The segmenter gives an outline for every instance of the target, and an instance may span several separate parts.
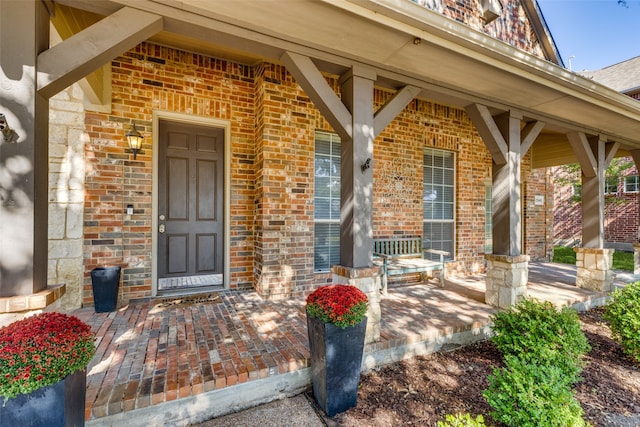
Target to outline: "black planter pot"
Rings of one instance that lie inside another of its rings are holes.
[[[115,310],[117,304],[117,300],[120,277],[121,267],[107,267],[105,268],[94,268],[91,272],[92,285],[94,301],[94,308],[96,312],[110,312]]]
[[[323,322],[318,319],[307,316],[308,333],[310,346],[313,394],[316,401],[329,417],[356,406],[358,386],[360,377],[367,318],[357,325],[343,329]]]
[[[75,373],[56,383],[37,390],[29,394],[23,394],[7,400],[3,407],[0,401],[0,426],[33,427],[73,427],[84,426],[86,390],[86,369]]]

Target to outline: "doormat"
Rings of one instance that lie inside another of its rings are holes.
[[[176,297],[160,299],[154,306],[151,312],[161,311],[165,309],[189,306],[189,305],[204,304],[215,304],[223,302],[218,293],[209,293],[211,294],[194,295],[176,298]]]

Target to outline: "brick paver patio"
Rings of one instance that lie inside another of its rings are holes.
[[[216,390],[229,389],[241,384],[297,371],[310,366],[303,297],[285,301],[266,301],[252,291],[222,291],[216,294],[213,302],[169,303],[157,300],[132,303],[111,313],[95,313],[92,307],[77,310],[73,313],[92,326],[97,335],[97,353],[87,372],[86,420],[90,421],[108,420],[111,416],[153,406],[162,411],[162,404]],[[485,335],[476,331],[488,330],[489,318],[494,309],[484,304],[484,276],[461,278],[448,278],[444,288],[439,288],[436,283],[392,287],[382,301],[381,340],[365,347],[365,364],[369,367],[421,353],[438,350],[445,341],[442,337],[471,330],[481,338]],[[532,264],[530,268],[529,295],[564,305],[583,301],[601,303],[603,295],[577,288],[571,284],[575,277],[571,267],[552,264],[538,265]]]

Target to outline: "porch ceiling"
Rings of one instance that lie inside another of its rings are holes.
[[[526,119],[544,121],[547,125],[533,147],[534,166],[548,166],[572,161],[572,152],[560,154],[568,145],[565,134],[570,131],[579,131],[621,143],[622,152],[640,148],[640,102],[545,60],[540,59],[407,0],[353,0],[279,1],[226,0],[213,2],[205,0],[92,0],[56,0],[54,2],[106,16],[125,6],[164,16],[164,30],[151,40],[167,45],[251,64],[265,59],[278,62],[284,52],[290,51],[311,57],[322,71],[339,75],[356,63],[375,70],[378,76],[377,85],[396,89],[408,84],[424,88],[419,97],[458,107],[480,102],[497,112],[515,109],[522,111]],[[548,155],[558,150],[558,158]]]

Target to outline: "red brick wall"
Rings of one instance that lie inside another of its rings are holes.
[[[530,256],[532,260],[539,260],[551,261],[553,256],[553,241],[549,238],[553,233],[553,192],[549,187],[551,182],[549,169],[545,168],[541,169],[535,169],[526,174],[524,185],[525,190],[523,195],[524,217],[524,224],[526,232],[523,235],[524,239],[525,253]]]
[[[534,31],[521,4],[521,0],[501,0],[502,8],[501,16],[486,25],[480,13],[478,0],[414,0],[415,2],[480,31],[544,59],[544,55]]]
[[[638,239],[639,216],[638,203],[638,193],[625,193],[623,181],[621,178],[618,187],[618,193],[614,195],[605,195],[604,230],[604,241],[611,243],[636,243]],[[580,201],[573,200],[571,184],[566,182],[561,178],[575,180],[576,177],[571,178],[560,168],[554,168],[553,173],[556,181],[553,192],[554,196],[554,216],[553,237],[555,241],[564,244],[576,244],[580,242],[582,237],[582,214]],[[626,175],[638,175],[635,167],[625,172]]]
[[[120,265],[124,268],[121,301],[151,296],[152,247],[152,119],[154,109],[228,120],[231,125],[231,159],[230,242],[230,288],[255,288],[266,297],[282,297],[309,290],[317,283],[327,281],[329,276],[313,274],[313,213],[314,135],[316,130],[332,131],[330,126],[282,66],[267,63],[252,67],[144,43],[113,62],[113,109],[111,114],[86,113],[86,127],[92,141],[86,147],[87,159],[84,238],[85,268],[84,304],[92,302],[90,272],[95,266]],[[486,186],[490,183],[491,158],[483,143],[463,110],[415,100],[376,138],[373,163],[374,177],[374,228],[376,236],[406,235],[415,236],[422,233],[422,148],[429,147],[454,151],[457,157],[456,261],[450,269],[464,274],[484,269],[484,202]],[[124,133],[133,121],[145,136],[143,151],[135,161],[127,154]],[[530,252],[544,237],[543,228],[533,224],[540,215],[532,215],[528,222],[542,237],[534,237],[527,247]],[[393,94],[377,89],[374,97],[377,109]],[[403,183],[402,192],[394,192],[384,185],[399,177]],[[128,203],[135,206],[134,216],[128,218],[124,212]],[[338,92],[337,78],[326,78],[331,86]],[[527,182],[543,178],[534,174],[526,177]]]
[[[255,94],[253,68],[243,65],[180,51],[147,43],[143,43],[112,62],[112,114],[86,113],[86,125],[91,141],[87,146],[84,243],[85,269],[83,303],[93,303],[89,273],[95,266],[118,265],[123,267],[121,301],[151,295],[151,272],[152,134],[151,123],[154,109],[211,117],[230,121],[232,138],[231,173],[232,196],[230,233],[231,247],[229,256],[232,266],[230,286],[234,288],[253,287],[253,247],[254,177]],[[136,162],[127,152],[124,134],[133,121],[144,135],[143,154],[138,154]],[[134,204],[134,214],[130,219],[124,215],[127,204]]]

